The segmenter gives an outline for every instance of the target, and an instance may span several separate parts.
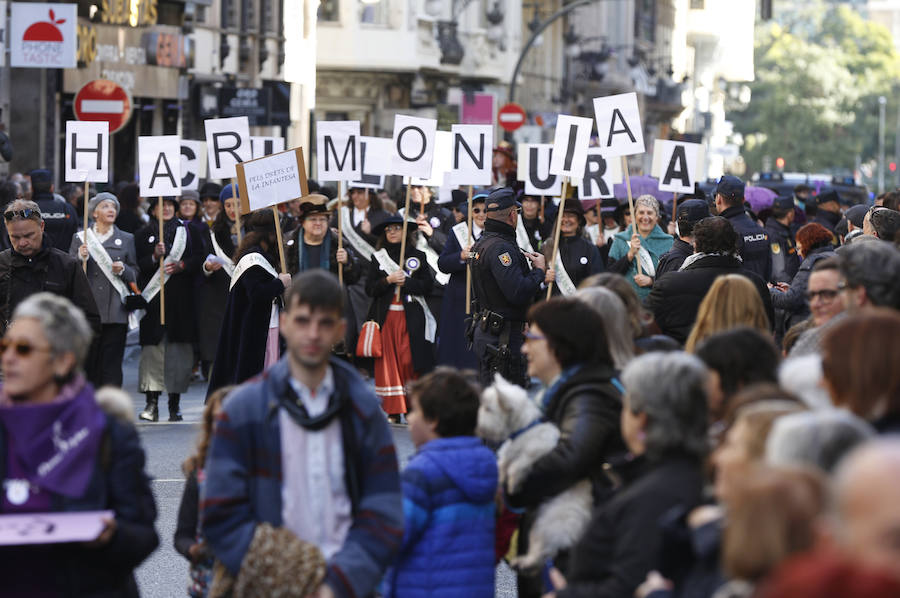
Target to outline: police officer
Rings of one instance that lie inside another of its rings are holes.
[[[487,216],[484,233],[472,250],[472,263],[473,285],[477,306],[473,322],[474,330],[472,334],[473,347],[479,362],[480,382],[486,385],[492,383],[493,372],[498,372],[511,381],[522,385],[526,383],[525,369],[520,350],[524,340],[523,331],[527,310],[538,292],[552,275],[552,271],[546,274],[545,257],[538,253],[523,254],[517,245],[515,232],[520,205],[515,199],[514,191],[506,186],[492,191],[486,202]],[[529,271],[529,261],[534,268]]]
[[[793,226],[796,215],[793,198],[789,196],[775,198],[772,208],[772,212],[766,222],[765,230],[769,237],[770,248],[772,256],[772,277],[769,283],[790,282],[797,272],[801,261],[796,250]]]
[[[721,178],[715,190],[715,207],[719,215],[729,220],[734,227],[738,234],[738,251],[743,261],[744,268],[757,274],[765,281],[771,281],[772,263],[767,232],[753,220],[749,217],[744,208],[744,198],[745,184],[739,178],[731,175],[726,175]]]
[[[73,206],[64,200],[55,196],[53,192],[52,174],[50,170],[42,169],[36,169],[29,173],[31,180],[33,192],[32,199],[39,206],[44,222],[44,233],[50,245],[64,252],[68,252],[72,238],[79,227],[79,220],[77,211]]]
[[[837,236],[835,228],[842,217],[840,206],[840,196],[835,190],[829,190],[821,193],[812,199],[816,206],[816,212],[811,221],[822,225],[832,233],[834,239],[833,244],[837,246]]]

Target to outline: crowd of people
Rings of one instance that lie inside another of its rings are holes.
[[[0,562],[11,596],[137,595],[132,570],[156,548],[155,508],[128,397],[120,391],[127,330],[139,326],[141,421],[158,422],[160,397],[167,395],[169,421],[179,421],[181,399],[195,375],[209,380],[198,450],[184,461],[186,482],[173,543],[191,564],[191,596],[492,596],[497,563],[514,563],[521,597],[808,596],[900,596],[900,439],[900,374],[891,355],[900,355],[900,190],[877,197],[872,205],[847,206],[835,192],[777,198],[765,214],[750,211],[741,179],[723,176],[709,198],[701,190],[673,205],[650,195],[619,201],[585,202],[529,196],[515,186],[499,186],[439,204],[428,187],[413,186],[408,210],[380,192],[353,187],[344,199],[312,182],[312,194],[286,204],[277,223],[271,209],[239,216],[235,188],[208,183],[179,197],[144,201],[133,184],[87,197],[55,198],[51,173],[42,170],[0,184],[6,249],[0,253],[0,306],[3,316],[0,434],[5,437],[2,513],[111,510],[99,537],[89,542],[0,548]],[[417,451],[401,472],[389,424],[405,424]],[[488,403],[516,423],[506,443],[484,417]],[[536,416],[525,422],[507,381],[519,384]],[[48,560],[65,564],[38,581],[29,573]],[[86,201],[92,223],[82,231],[76,209]],[[549,526],[541,519],[549,511],[563,514]]]

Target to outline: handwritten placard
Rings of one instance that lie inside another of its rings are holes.
[[[297,148],[246,162],[236,164],[236,171],[240,192],[241,210],[242,214],[302,197],[309,194],[302,149]]]

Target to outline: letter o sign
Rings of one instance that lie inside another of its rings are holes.
[[[397,137],[397,154],[404,160],[410,162],[415,162],[422,158],[427,148],[427,144],[425,132],[417,126],[411,125],[403,128],[399,133]],[[415,131],[420,138],[417,142],[414,135],[411,141],[405,141],[410,137],[405,134],[409,131]],[[418,153],[411,157],[409,156],[413,153],[415,146],[418,146]]]

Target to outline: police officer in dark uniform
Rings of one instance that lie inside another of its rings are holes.
[[[838,245],[838,237],[835,229],[842,217],[840,206],[840,196],[835,190],[830,190],[821,193],[812,199],[816,206],[816,213],[811,221],[822,225],[832,233],[833,237],[833,245]]]
[[[44,223],[44,233],[49,245],[67,253],[71,243],[71,239],[79,227],[79,220],[77,212],[73,206],[67,202],[54,196],[51,170],[37,169],[29,173],[31,180],[33,192],[32,199],[40,208]]]
[[[545,287],[545,258],[539,253],[524,254],[517,246],[515,232],[520,205],[516,202],[514,191],[506,186],[492,191],[486,202],[487,217],[484,233],[472,250],[472,275],[476,306],[472,335],[473,347],[479,362],[480,382],[486,385],[492,383],[493,372],[498,372],[511,381],[524,386],[526,382],[526,370],[520,350],[524,340],[523,332],[527,311],[538,291]],[[529,261],[534,268],[529,271]]]
[[[731,175],[725,175],[719,180],[715,192],[715,207],[719,215],[729,220],[738,234],[738,251],[743,261],[744,268],[757,274],[765,281],[771,280],[772,266],[770,247],[766,231],[753,220],[746,212],[744,208],[744,198],[745,184],[738,178]]]
[[[789,283],[797,272],[801,261],[796,250],[793,226],[796,215],[794,208],[794,199],[790,196],[784,196],[774,199],[771,216],[767,219],[765,229],[769,237],[770,248],[772,256],[772,277],[769,283],[784,282]]]

